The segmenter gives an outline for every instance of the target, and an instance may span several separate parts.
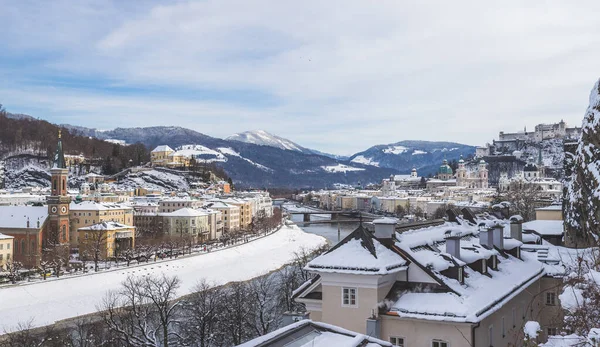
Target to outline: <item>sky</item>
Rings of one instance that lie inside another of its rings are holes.
[[[580,125],[587,105],[590,91],[599,76],[600,60],[600,1],[375,1],[270,1],[226,0],[184,1],[56,0],[50,1],[0,0],[0,101],[10,113],[24,113],[59,124],[65,123],[103,129],[165,125],[183,126],[219,138],[243,131],[262,129],[314,149],[344,155],[355,153],[374,145],[407,140],[451,141],[480,146],[497,138],[499,131],[511,132],[563,119],[570,125]]]

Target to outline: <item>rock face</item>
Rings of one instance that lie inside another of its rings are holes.
[[[600,235],[600,81],[597,81],[590,95],[590,102],[582,124],[582,134],[576,149],[573,154],[572,159],[568,160],[571,173],[566,179],[566,186],[564,200],[564,210],[567,246],[584,247],[597,242]]]

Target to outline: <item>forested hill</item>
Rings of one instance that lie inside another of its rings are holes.
[[[43,120],[38,120],[31,117],[13,117],[5,111],[0,111],[0,160],[19,155],[25,155],[51,159],[56,147],[60,127]],[[142,144],[134,144],[125,146],[108,142],[91,137],[81,136],[72,134],[69,130],[62,128],[62,137],[65,154],[80,155],[91,158],[95,161],[95,166],[102,166],[104,173],[109,174],[116,172],[131,164],[136,165],[150,161],[149,150]]]

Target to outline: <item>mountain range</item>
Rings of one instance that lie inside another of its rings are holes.
[[[304,147],[292,141],[261,130],[244,132],[222,139],[209,136],[190,129],[174,126],[166,126],[127,128],[118,128],[111,130],[101,130],[66,124],[59,125],[69,130],[71,134],[96,138],[119,144],[131,144],[142,143],[149,151],[160,145],[168,145],[176,150],[181,149],[199,154],[201,158],[208,162],[213,162],[222,167],[238,186],[261,188],[268,187],[286,187],[290,188],[311,187],[319,188],[330,187],[336,183],[352,185],[378,183],[384,178],[392,174],[409,172],[415,166],[421,176],[435,173],[443,158],[450,160],[474,154],[475,147],[449,142],[404,141],[393,144],[374,146],[362,152],[346,157],[325,153]],[[20,119],[27,115],[18,115]]]

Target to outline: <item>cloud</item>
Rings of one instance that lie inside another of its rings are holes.
[[[0,41],[6,52],[0,54],[0,61],[24,57],[7,71],[0,67],[2,102],[17,109],[49,109],[51,120],[68,118],[81,125],[109,127],[169,123],[193,128],[196,123],[202,124],[200,131],[217,137],[240,131],[261,128],[320,150],[349,154],[376,144],[410,139],[447,140],[479,145],[492,140],[500,130],[511,131],[542,122],[553,122],[563,118],[570,124],[580,124],[589,91],[596,77],[600,23],[593,16],[600,7],[597,2],[571,4],[558,1],[483,3],[443,1],[411,4],[395,1],[326,1],[291,2],[210,0],[199,2],[178,1],[171,3],[129,2],[58,2],[50,4],[8,3],[2,5],[9,10],[0,16],[10,30]],[[83,80],[77,86],[61,84],[66,79]],[[50,90],[51,100],[42,96]],[[90,116],[79,120],[80,113]],[[75,96],[86,101],[77,103]]]

